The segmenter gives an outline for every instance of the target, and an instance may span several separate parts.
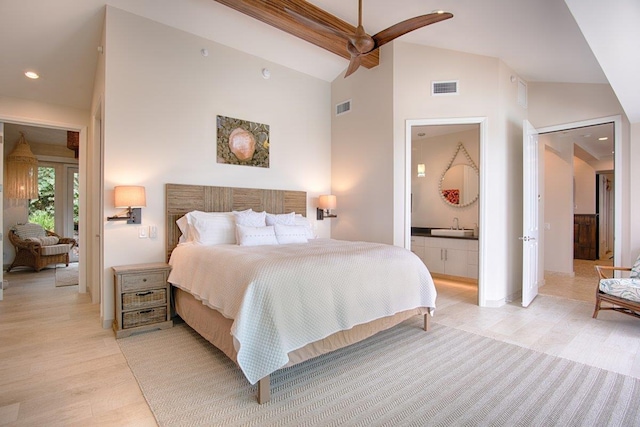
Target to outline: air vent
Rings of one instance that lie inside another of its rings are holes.
[[[348,100],[343,102],[336,105],[336,116],[342,115],[347,113],[351,111],[351,100]]]
[[[452,81],[446,81],[432,82],[432,96],[441,95],[449,95],[458,94],[458,83],[457,79]]]

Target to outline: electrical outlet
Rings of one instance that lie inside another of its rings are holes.
[[[153,239],[157,238],[157,226],[153,225],[149,226],[149,236],[152,240]]]
[[[148,236],[148,227],[146,226],[142,226],[138,227],[138,237],[141,239],[147,238]]]

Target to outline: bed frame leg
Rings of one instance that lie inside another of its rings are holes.
[[[259,380],[258,385],[258,396],[257,394],[258,403],[261,404],[268,402],[270,399],[270,376],[267,376]]]
[[[424,316],[424,325],[423,327],[424,331],[429,331],[430,327],[430,322],[429,317],[431,316],[427,313],[425,313]]]

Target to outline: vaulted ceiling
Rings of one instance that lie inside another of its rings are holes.
[[[332,81],[346,69],[348,60],[213,0],[46,0],[1,0],[0,10],[0,95],[85,109],[89,109],[106,4],[122,9],[249,53],[327,81]],[[607,83],[607,79],[564,1],[560,0],[403,0],[391,2],[387,0],[363,0],[363,22],[368,33],[373,34],[405,19],[443,9],[453,13],[454,18],[416,30],[398,39],[403,41],[500,58],[525,80],[551,82]],[[311,4],[351,25],[357,24],[358,0],[311,0]],[[35,81],[27,80],[23,74],[28,68],[40,72],[41,78]]]

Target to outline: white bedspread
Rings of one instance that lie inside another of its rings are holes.
[[[238,354],[237,361],[244,374],[252,384],[288,363],[287,353],[335,333],[369,321],[418,307],[435,307],[436,291],[430,273],[419,258],[404,248],[381,244],[320,239],[304,244],[296,244],[248,247],[235,245],[204,246],[195,244],[181,244],[172,252],[169,282],[185,290],[234,321],[231,331]]]

